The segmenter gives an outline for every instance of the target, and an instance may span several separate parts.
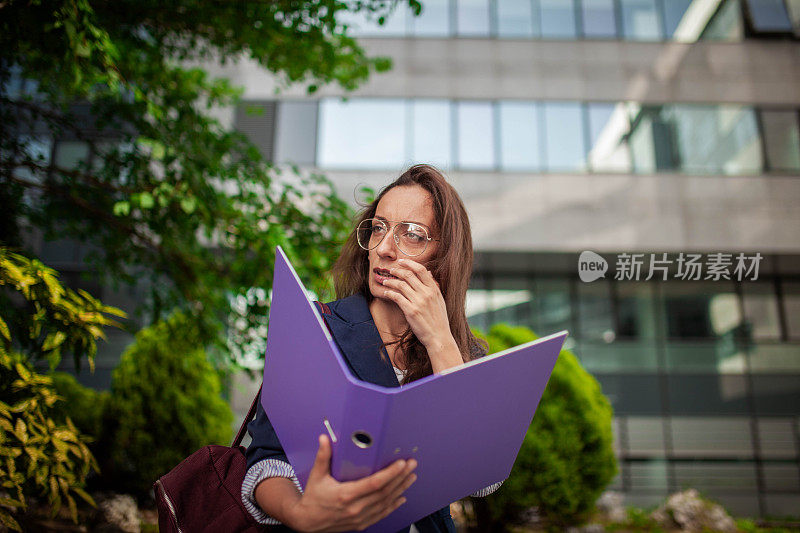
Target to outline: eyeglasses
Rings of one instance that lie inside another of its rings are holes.
[[[402,253],[408,256],[417,256],[422,254],[426,249],[429,241],[436,240],[430,237],[426,228],[422,225],[411,222],[398,222],[390,226],[386,221],[380,219],[372,218],[361,222],[357,229],[357,238],[359,246],[366,250],[371,250],[377,247],[391,230],[398,248]]]

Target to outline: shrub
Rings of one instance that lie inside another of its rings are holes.
[[[59,407],[63,404],[55,391],[52,379],[34,372],[31,360],[47,359],[53,367],[60,361],[62,351],[72,354],[76,367],[85,356],[92,368],[97,338],[103,337],[103,326],[118,324],[106,315],[125,316],[120,310],[102,304],[84,291],[75,292],[62,286],[56,272],[41,263],[0,247],[0,524],[7,528],[19,530],[18,516],[27,510],[29,498],[45,497],[54,517],[65,502],[73,520],[77,522],[77,505],[75,495],[93,505],[93,501],[83,489],[89,471],[98,467],[86,444],[87,440]]]
[[[541,516],[554,528],[583,521],[592,509],[596,500],[617,472],[617,465],[613,450],[613,438],[611,426],[612,410],[597,381],[581,367],[575,356],[568,351],[562,351],[533,420],[525,438],[510,476],[499,490],[482,501],[474,500],[481,530],[498,530],[519,519],[521,512],[530,507],[537,507]],[[536,335],[529,329],[499,324],[492,327],[486,336],[475,332],[489,343],[489,354],[536,339]]]
[[[98,451],[106,459],[101,462],[104,481],[109,488],[143,497],[150,495],[153,482],[203,445],[227,443],[231,435],[232,412],[221,396],[221,378],[209,362],[202,345],[198,344],[198,331],[195,323],[179,312],[166,320],[139,331],[133,344],[126,349],[112,376],[111,395],[105,417],[103,436]]]
[[[54,407],[55,419],[60,420],[71,419],[77,429],[83,434],[96,441],[102,432],[103,414],[110,396],[107,391],[97,391],[91,388],[81,385],[73,375],[63,372],[54,372],[50,375],[56,392],[64,401],[57,403]]]

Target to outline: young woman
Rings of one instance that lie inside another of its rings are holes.
[[[465,314],[465,300],[473,262],[472,241],[468,217],[460,197],[439,171],[428,165],[414,165],[383,190],[358,219],[333,269],[337,300],[328,304],[323,317],[351,370],[360,379],[384,386],[399,386],[483,355],[485,351],[470,331]],[[402,494],[415,480],[415,460],[399,460],[384,469],[360,480],[340,483],[330,475],[331,446],[326,436],[321,435],[316,460],[303,493],[270,423],[260,405],[255,419],[247,426],[253,440],[247,451],[248,471],[241,490],[244,504],[260,523],[281,524],[293,530],[323,532],[359,530],[377,522],[405,503]],[[446,507],[412,524],[411,533],[456,531]],[[499,483],[474,494],[482,497],[498,489]]]

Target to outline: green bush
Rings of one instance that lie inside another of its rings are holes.
[[[613,449],[612,410],[597,381],[581,367],[575,356],[567,351],[562,351],[509,477],[498,491],[486,498],[474,500],[480,531],[500,530],[518,519],[522,511],[535,506],[550,526],[555,528],[582,522],[591,511],[596,500],[618,471]],[[492,327],[486,336],[476,332],[488,342],[490,354],[536,339],[536,335],[529,329],[499,324]]]
[[[98,450],[104,482],[108,488],[137,495],[142,498],[151,494],[154,481],[174,467],[187,456],[206,444],[229,444],[233,413],[221,396],[221,377],[208,361],[203,346],[198,344],[198,331],[194,322],[181,313],[176,313],[166,320],[139,331],[133,344],[127,348],[112,376],[111,395],[104,419],[103,437]]]
[[[110,396],[107,391],[98,391],[80,384],[73,375],[63,372],[54,372],[50,374],[56,393],[64,400],[54,405],[54,417],[58,420],[71,419],[77,429],[83,434],[96,441],[101,434],[102,430],[103,414]]]

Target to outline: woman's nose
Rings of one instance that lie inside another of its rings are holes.
[[[384,237],[378,246],[376,251],[380,256],[384,257],[388,257],[395,258],[397,255],[397,246],[393,234],[393,230],[390,230]]]

